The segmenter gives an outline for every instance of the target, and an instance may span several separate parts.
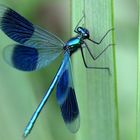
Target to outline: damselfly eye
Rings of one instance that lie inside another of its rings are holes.
[[[84,39],[89,38],[89,34],[88,30],[85,30],[85,34],[84,32],[83,37],[86,38]]]
[[[77,30],[80,34],[81,33],[83,29],[82,27],[78,27]]]
[[[85,32],[84,36],[88,36],[87,32],[86,34]]]
[[[86,28],[80,27],[78,27],[77,30],[80,35],[84,38],[89,38],[89,32]]]

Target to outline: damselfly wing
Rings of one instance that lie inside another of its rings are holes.
[[[61,71],[61,75],[57,85],[57,91],[56,93],[57,101],[60,106],[62,115],[65,122],[65,123],[70,131],[74,133],[75,131],[76,133],[80,126],[79,111],[78,106],[76,98],[74,86],[72,78],[71,64],[70,57],[68,61],[66,64],[65,68]]]

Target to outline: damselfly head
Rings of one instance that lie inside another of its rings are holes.
[[[80,27],[79,28],[78,26],[77,31],[83,38],[84,39],[88,39],[90,35],[89,36],[89,32],[86,28]]]

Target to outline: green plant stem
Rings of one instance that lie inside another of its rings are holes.
[[[90,139],[103,140],[119,140],[118,110],[117,97],[116,74],[115,51],[115,46],[111,46],[97,61],[93,61],[85,49],[86,60],[88,64],[94,66],[109,67],[111,71],[111,76],[107,70],[90,70],[85,68],[82,59],[80,52],[76,53],[74,56],[73,64],[74,70],[74,78],[79,105],[81,117],[81,126],[77,136],[78,140]],[[72,31],[82,16],[84,10],[85,16],[84,22],[80,25],[84,24],[84,25],[90,32],[90,37],[96,41],[100,40],[105,33],[114,26],[113,0],[86,0],[82,1],[78,0],[76,1],[72,0]],[[102,43],[98,46],[91,43],[87,43],[95,56],[105,48],[109,43],[115,44],[114,33],[112,32],[106,37]]]

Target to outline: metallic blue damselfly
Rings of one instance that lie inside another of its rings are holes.
[[[86,68],[97,69],[104,69],[109,70],[109,67],[92,67],[87,65],[83,51],[84,46],[89,53],[89,54],[94,61],[105,52],[107,48],[113,44],[110,44],[104,49],[95,57],[94,57],[85,41],[88,40],[95,44],[100,44],[106,36],[112,29],[108,30],[104,36],[103,36],[99,42],[97,42],[91,39],[89,31],[85,28],[79,26],[80,23],[84,16],[80,19],[74,31],[77,35],[69,40],[65,43],[60,39],[56,36],[46,30],[43,29],[38,26],[34,25],[16,12],[10,8],[2,5],[0,5],[0,27],[3,32],[10,38],[19,44],[10,45],[4,48],[4,57],[5,61],[13,67],[20,70],[27,71],[31,71],[38,70],[42,68],[47,66],[61,54],[63,54],[63,59],[61,64],[49,88],[45,94],[39,105],[34,113],[31,118],[24,131],[24,138],[28,135],[32,129],[40,113],[56,84],[57,85],[56,90],[56,95],[58,104],[60,107],[62,116],[65,123],[69,130],[74,133],[78,131],[80,124],[79,110],[77,102],[73,83],[72,79],[71,66],[71,55],[79,49],[81,50],[83,61]]]

